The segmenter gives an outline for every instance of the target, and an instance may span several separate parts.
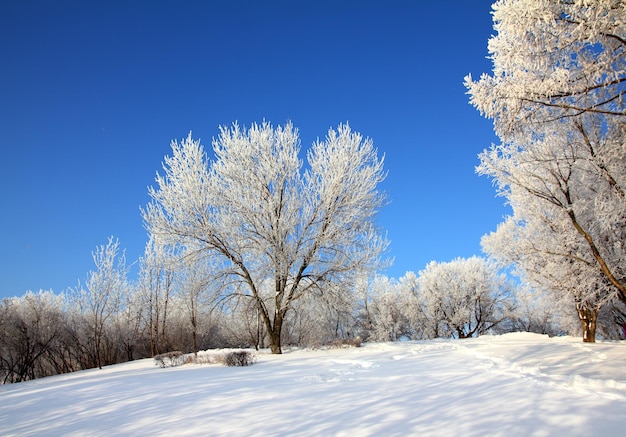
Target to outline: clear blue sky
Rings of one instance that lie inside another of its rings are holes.
[[[492,33],[490,0],[416,1],[112,1],[3,1],[0,8],[0,142],[2,156],[0,178],[0,296],[21,295],[28,290],[51,289],[58,293],[84,279],[93,265],[91,252],[111,235],[118,237],[130,263],[141,256],[147,238],[138,209],[149,201],[147,190],[170,147],[170,140],[184,138],[190,130],[208,148],[220,125],[236,122],[246,125],[266,119],[276,125],[290,120],[299,128],[303,147],[324,136],[329,128],[347,120],[352,128],[371,138],[385,158],[389,176],[383,186],[390,202],[380,213],[379,224],[388,234],[395,263],[385,274],[395,277],[422,269],[430,260],[444,261],[480,253],[480,237],[494,229],[508,211],[487,178],[474,174],[478,153],[496,140],[491,124],[468,104],[463,77],[490,71],[486,42]]]

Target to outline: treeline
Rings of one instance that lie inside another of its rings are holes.
[[[4,384],[150,357],[173,349],[188,353],[206,349],[231,347],[264,348],[269,346],[266,330],[249,296],[221,300],[213,288],[216,284],[207,282],[189,267],[183,270],[168,269],[164,259],[150,245],[141,261],[141,275],[133,285],[126,280],[127,268],[117,241],[112,239],[93,253],[98,270],[90,272],[84,287],[80,285],[61,294],[45,291],[2,300],[0,304],[0,377]],[[282,342],[287,345],[309,347],[365,341],[389,341],[472,337],[488,333],[527,331],[556,335],[581,335],[574,304],[554,301],[554,295],[526,290],[512,283],[485,259],[473,257],[445,263],[431,263],[417,275],[410,272],[398,280],[382,276],[366,279],[341,292],[317,293],[299,301],[287,316]],[[598,332],[603,338],[620,339],[621,327],[626,320],[624,309],[617,300],[605,306],[598,319]]]

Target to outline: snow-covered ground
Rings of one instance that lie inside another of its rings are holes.
[[[550,338],[536,334],[517,333],[500,336],[484,336],[479,339],[365,344],[362,348],[288,352],[279,357],[263,353],[252,367],[233,367],[189,365],[172,368],[157,368],[151,359],[0,387],[0,434],[4,436],[87,435],[108,436],[124,435],[325,436],[405,436],[409,435],[432,436],[611,436],[626,435],[626,341],[583,344],[579,338]]]

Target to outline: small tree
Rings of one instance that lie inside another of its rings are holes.
[[[351,284],[356,273],[377,268],[386,242],[375,229],[374,218],[384,199],[376,187],[384,179],[383,160],[378,158],[372,142],[344,125],[329,132],[325,140],[315,142],[307,155],[308,167],[303,173],[298,134],[291,124],[274,129],[268,122],[245,130],[235,124],[231,129],[222,126],[220,136],[213,143],[214,161],[209,161],[201,145],[190,136],[181,143],[172,142],[172,156],[164,158],[165,176],[157,176],[157,188],[150,188],[151,202],[143,212],[146,227],[159,243],[186,248],[186,255],[192,250],[208,261],[216,279],[230,278],[231,286],[221,288],[226,297],[239,298],[241,290],[245,290],[244,297],[253,301],[265,326],[272,352],[281,354],[281,334],[286,317],[296,301],[315,290],[340,293],[343,287],[330,287],[332,283]]]
[[[83,316],[88,328],[87,339],[92,349],[94,365],[100,368],[105,364],[103,353],[110,352],[110,348],[105,348],[106,333],[113,316],[120,310],[123,296],[128,287],[127,280],[128,269],[126,265],[124,252],[120,253],[119,241],[111,236],[106,245],[99,246],[92,254],[97,270],[89,272],[85,289],[79,285],[74,291],[73,296],[74,303]]]
[[[176,270],[176,284],[179,291],[178,295],[184,304],[186,314],[191,335],[193,353],[197,357],[198,347],[198,338],[200,334],[200,325],[201,307],[208,306],[207,304],[210,299],[209,292],[209,288],[212,284],[215,288],[219,288],[217,280],[210,277],[211,270],[205,260],[196,256],[202,252],[192,251],[187,255],[183,255],[179,260]]]
[[[366,305],[369,324],[368,329],[366,329],[367,339],[375,341],[397,341],[403,339],[411,339],[420,338],[425,324],[423,319],[419,317],[416,310],[418,303],[416,296],[406,287],[406,280],[398,282],[397,280],[380,275],[375,278],[370,282]]]
[[[128,284],[127,291],[124,295],[120,310],[113,316],[115,348],[120,350],[120,359],[131,361],[135,359],[145,357],[149,352],[148,346],[144,340],[145,328],[146,330],[144,303],[143,298],[138,289],[130,284]]]
[[[143,257],[139,261],[139,279],[137,285],[137,289],[144,306],[144,316],[149,339],[151,357],[166,351],[169,346],[167,334],[167,324],[170,307],[170,302],[173,292],[172,288],[175,274],[175,270],[171,263],[170,256],[163,247],[156,244],[152,236],[146,245]]]

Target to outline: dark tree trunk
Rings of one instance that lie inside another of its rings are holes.
[[[198,349],[197,340],[197,321],[195,315],[192,315],[191,319],[192,331],[192,343],[194,356],[198,357],[197,356]]]
[[[268,331],[269,343],[272,354],[282,354],[281,341],[281,337],[283,318],[283,314],[279,312],[275,316],[273,326],[269,327]]]
[[[282,354],[281,344],[280,339],[280,333],[277,333],[273,331],[269,333],[269,341],[272,354]]]
[[[598,311],[596,308],[590,308],[583,304],[577,304],[577,311],[580,323],[582,328],[583,334],[583,342],[587,342],[594,343],[595,341],[596,327]]]

